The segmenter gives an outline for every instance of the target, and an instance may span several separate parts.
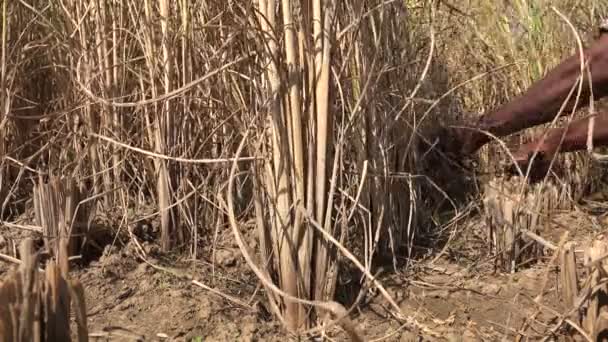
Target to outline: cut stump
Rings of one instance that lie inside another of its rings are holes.
[[[80,191],[73,179],[61,179],[57,177],[51,177],[48,183],[44,183],[41,176],[38,182],[34,187],[33,192],[33,198],[36,221],[38,225],[42,227],[45,247],[53,256],[58,256],[58,241],[67,240],[67,251],[70,256],[79,255],[82,247],[83,235],[82,225],[83,219],[86,215],[83,207],[78,205],[80,201]]]
[[[21,262],[19,267],[10,271],[0,283],[0,338],[0,342],[16,342],[37,341],[41,342],[54,341],[71,341],[70,322],[70,313],[73,308],[77,329],[76,335],[79,342],[88,341],[88,336],[84,290],[81,284],[77,280],[68,278],[69,268],[65,240],[60,243],[58,261],[49,261],[44,271],[39,270],[39,257],[33,250],[33,243],[31,239],[22,240],[20,247]]]
[[[557,247],[541,238],[539,234],[540,228],[548,223],[550,213],[556,209],[565,209],[571,206],[570,202],[555,184],[548,182],[544,184],[526,184],[522,186],[523,180],[517,176],[509,179],[498,178],[491,180],[484,185],[484,207],[486,223],[488,228],[486,237],[491,251],[496,257],[496,267],[505,272],[515,272],[524,265],[532,263],[542,256],[544,248],[554,249]]]
[[[591,291],[582,319],[582,327],[592,336],[594,341],[599,341],[596,337],[608,335],[606,315],[608,315],[608,284],[605,283],[608,279],[608,275],[606,271],[606,266],[608,265],[608,261],[605,257],[608,251],[608,243],[603,240],[595,240],[591,246],[586,249],[584,259],[584,263],[589,267],[589,283]]]
[[[608,243],[603,239],[598,239],[585,249],[583,259],[577,264],[574,252],[574,244],[570,242],[565,244],[560,252],[560,264],[559,287],[565,308],[564,312],[571,313],[567,318],[578,325],[585,335],[584,339],[581,332],[568,324],[567,329],[570,341],[586,340],[599,341],[608,341],[608,274],[606,270],[608,263]]]

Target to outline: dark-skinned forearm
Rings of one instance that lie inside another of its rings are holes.
[[[537,125],[549,122],[554,119],[580,75],[580,58],[578,51],[554,68],[542,79],[536,82],[524,93],[497,109],[483,115],[477,123],[477,127],[482,130],[487,131],[500,138]],[[608,34],[604,34],[588,48],[584,50],[584,55],[589,61],[594,99],[597,100],[608,95]],[[588,74],[584,72],[582,92],[577,104],[576,110],[588,106],[590,93]],[[469,153],[474,152],[491,140],[486,134],[474,134],[468,143]],[[567,107],[561,114],[569,114],[574,108],[577,92],[576,87]]]
[[[589,129],[589,117],[574,121],[567,127],[552,129],[548,134],[543,143],[540,144],[542,151],[549,154],[578,151],[586,149]],[[604,113],[595,117],[592,133],[593,141],[593,147],[603,147],[608,146],[608,113]]]

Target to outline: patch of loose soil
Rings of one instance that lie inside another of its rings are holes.
[[[247,305],[238,305],[193,284],[190,278],[206,283],[212,281],[211,266],[202,264],[186,264],[167,266],[165,262],[152,258],[144,262],[134,256],[132,244],[120,249],[108,247],[99,260],[74,273],[82,282],[86,289],[89,323],[89,330],[99,336],[111,335],[111,341],[119,340],[130,341],[139,338],[146,340],[209,341],[238,341],[269,340],[267,336],[281,336],[277,326],[258,312],[255,302],[248,304],[246,295],[254,292],[256,286],[230,280],[229,272],[217,268],[216,284],[223,293],[240,299]],[[166,268],[166,270],[157,269],[153,266]]]

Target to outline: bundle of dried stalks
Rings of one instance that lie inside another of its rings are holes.
[[[484,208],[488,231],[487,240],[492,250],[497,255],[497,266],[504,271],[515,272],[521,264],[533,261],[542,255],[543,247],[554,248],[538,235],[540,228],[547,224],[551,212],[556,209],[567,209],[571,207],[572,202],[564,196],[566,192],[561,189],[560,184],[551,181],[534,184],[529,184],[519,177],[514,177],[509,179],[494,179],[483,185],[484,189]]]
[[[417,228],[419,182],[415,182],[410,175],[416,173],[416,131],[422,128],[409,126],[410,116],[420,115],[411,101],[394,95],[399,93],[415,97],[427,72],[416,75],[399,67],[411,59],[392,53],[412,48],[403,38],[412,31],[405,23],[409,20],[407,6],[403,3],[388,4],[381,1],[361,2],[289,1],[257,0],[250,19],[255,26],[258,57],[265,69],[257,81],[263,91],[256,102],[259,113],[268,113],[258,121],[257,143],[250,150],[261,155],[268,154],[267,163],[257,163],[253,169],[255,185],[254,201],[260,250],[260,267],[288,297],[271,290],[267,283],[270,306],[291,332],[304,332],[322,319],[317,305],[312,311],[307,303],[333,301],[340,267],[339,258],[358,249],[362,272],[370,273],[373,256],[392,256],[396,265],[396,251],[410,242]],[[434,32],[431,26],[431,47],[424,50],[428,54],[427,69],[431,66]],[[349,226],[356,226],[363,234],[353,234],[353,243],[347,240]],[[347,168],[356,172],[354,178],[341,176]],[[373,177],[367,177],[368,167]]]
[[[60,254],[57,261],[48,262],[45,272],[39,271],[39,260],[33,249],[33,243],[29,239],[23,241],[20,246],[20,252],[22,260],[19,268],[10,272],[0,284],[0,341],[12,342],[39,341],[71,341],[70,322],[70,312],[73,306],[75,313],[77,328],[77,341],[88,341],[84,292],[82,285],[77,280],[68,278],[69,266],[65,243],[61,243]]]
[[[48,251],[54,255],[59,255],[58,242],[66,239],[69,256],[75,255],[79,254],[82,247],[83,236],[82,223],[85,216],[85,208],[79,205],[80,201],[80,192],[73,178],[66,179],[52,176],[47,184],[44,183],[42,177],[39,177],[38,184],[34,186],[33,193],[33,199],[36,221],[38,225],[42,227],[45,245]]]
[[[556,158],[547,177],[543,181],[531,183],[522,177],[498,178],[492,179],[482,185],[485,216],[488,227],[487,241],[498,256],[497,260],[499,267],[506,271],[514,272],[520,264],[532,262],[542,255],[542,247],[549,246],[539,235],[539,229],[547,224],[552,213],[561,210],[570,210],[583,196],[599,186],[601,170],[586,153],[571,153],[560,155]]]

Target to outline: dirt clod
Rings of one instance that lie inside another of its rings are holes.
[[[215,263],[225,267],[234,267],[237,263],[236,251],[232,249],[218,249],[215,253]]]

